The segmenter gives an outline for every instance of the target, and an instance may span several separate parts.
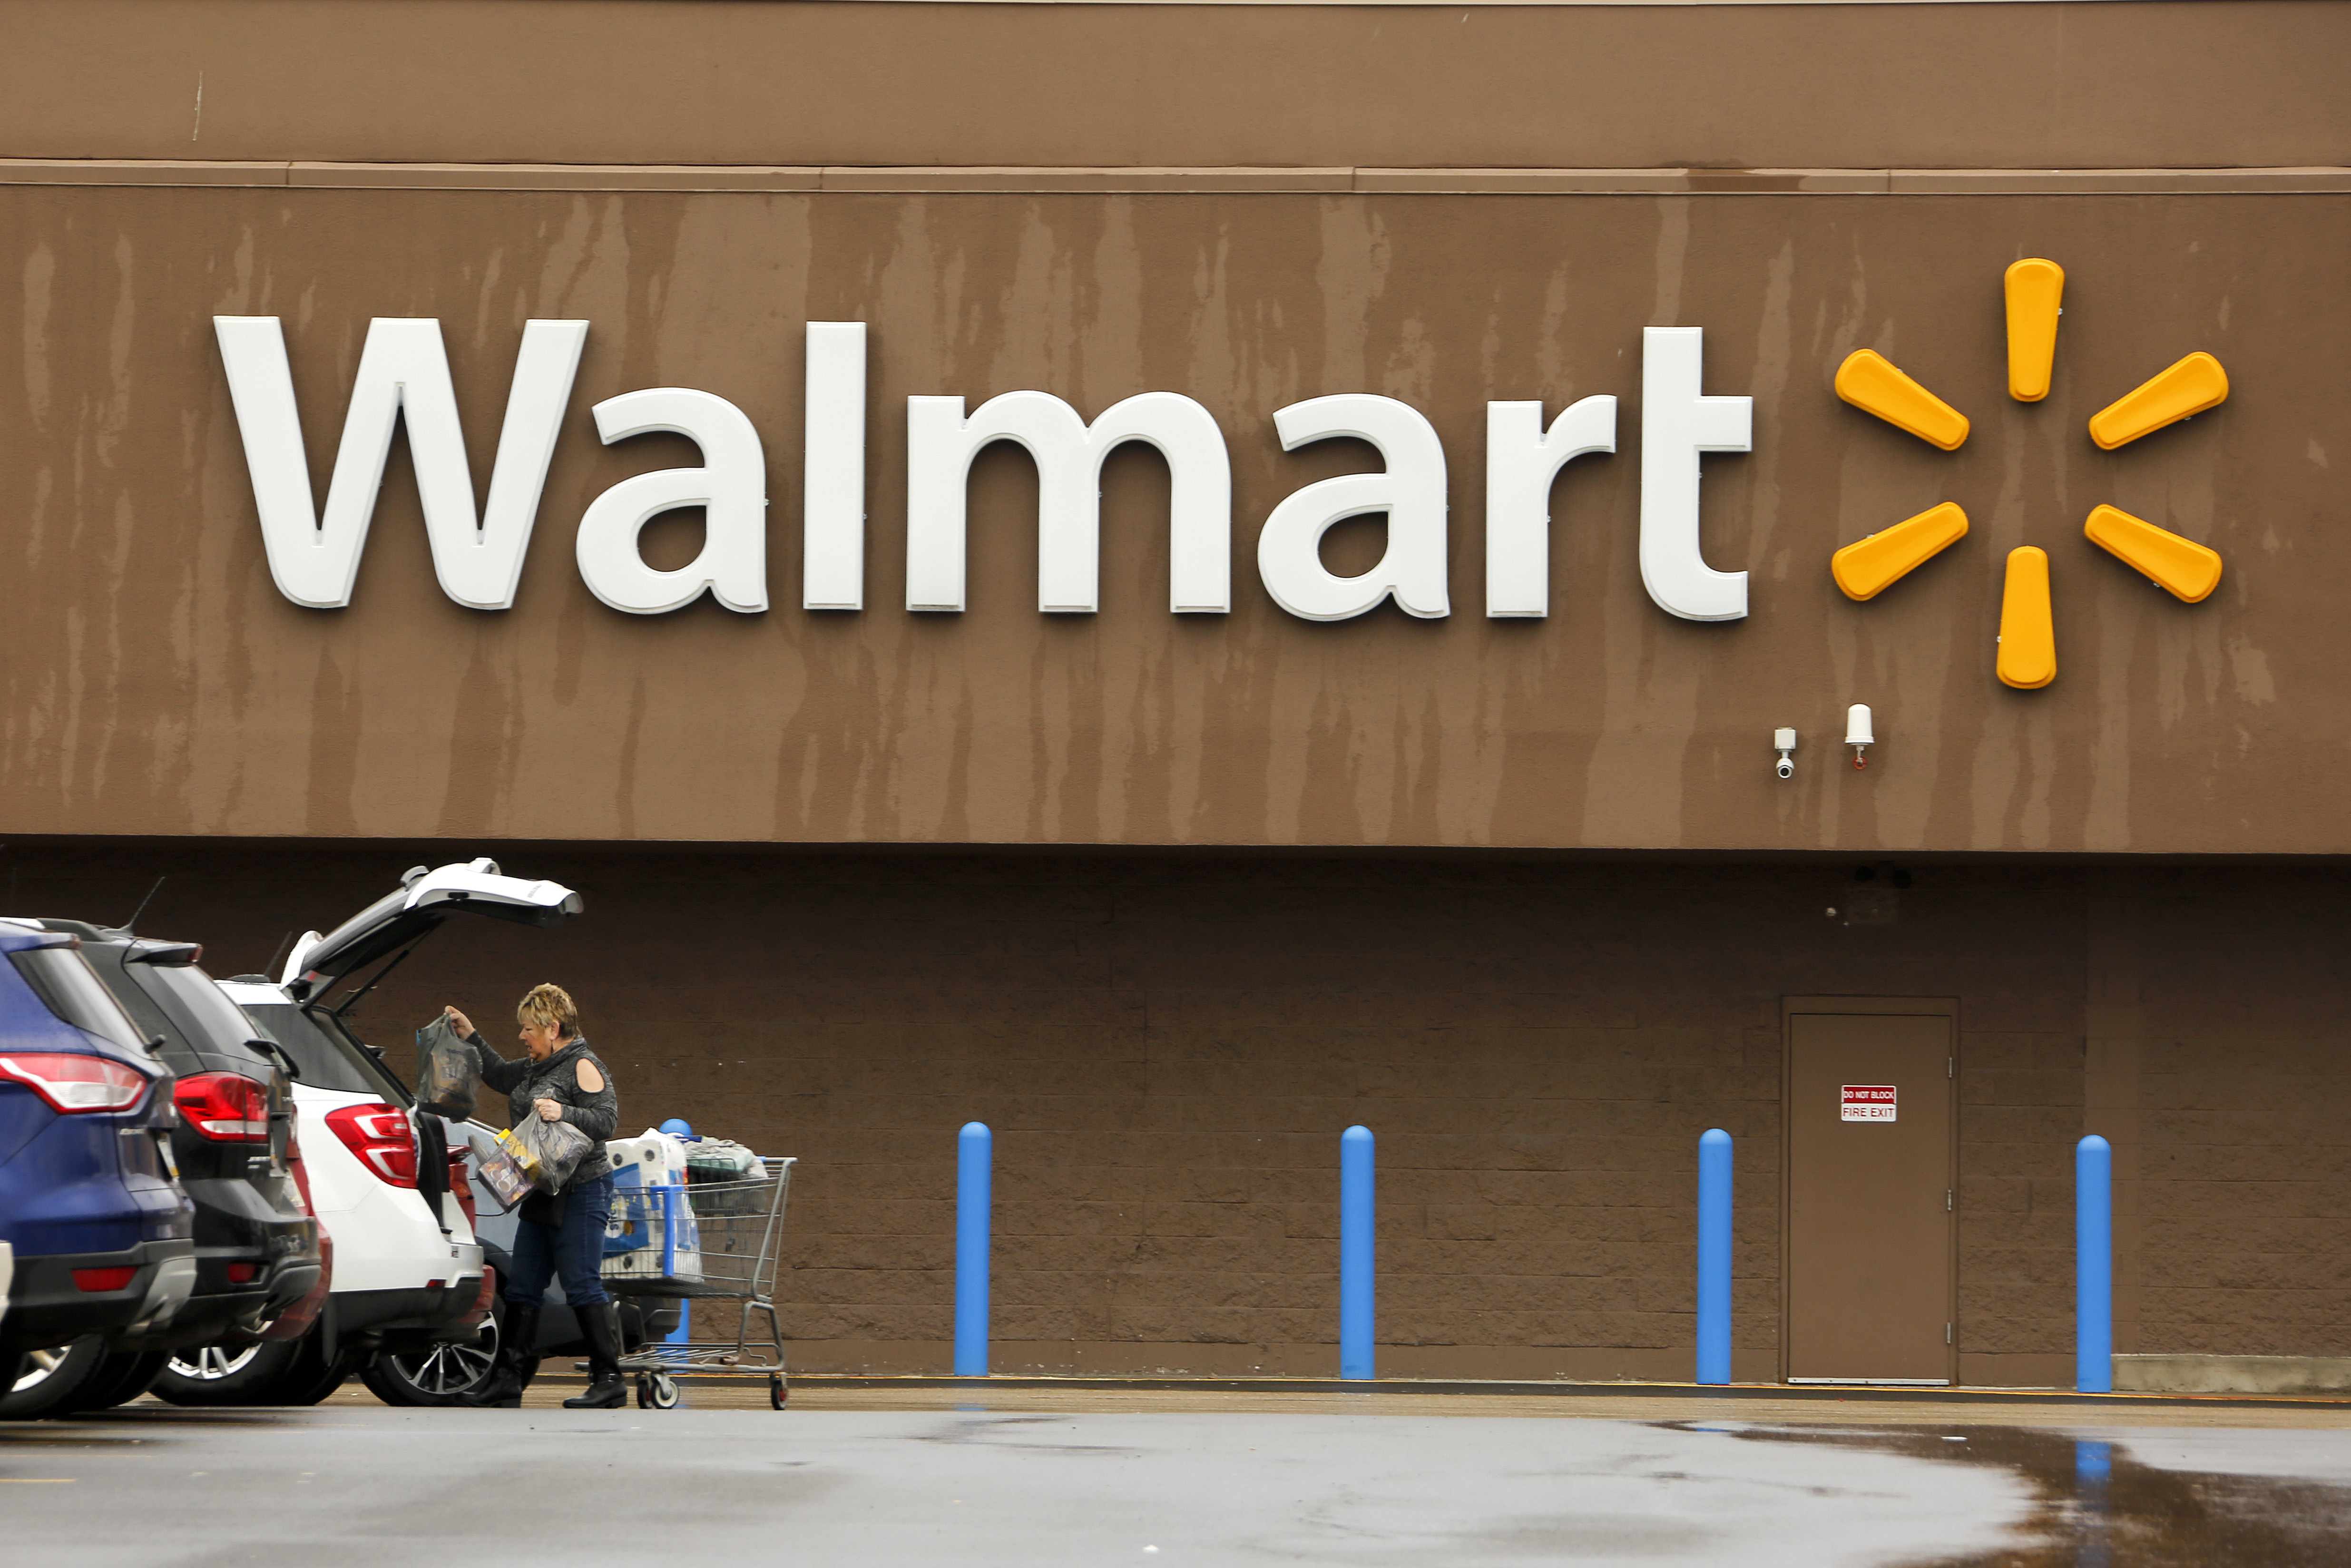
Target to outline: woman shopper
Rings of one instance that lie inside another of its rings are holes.
[[[620,1369],[622,1337],[617,1307],[601,1283],[601,1262],[612,1186],[610,1163],[601,1147],[618,1127],[617,1096],[609,1073],[580,1031],[576,1006],[568,992],[552,983],[533,987],[517,1009],[526,1059],[506,1061],[481,1038],[465,1014],[452,1006],[444,1009],[457,1036],[475,1050],[479,1075],[490,1089],[508,1093],[510,1126],[530,1117],[571,1123],[596,1144],[558,1193],[533,1192],[520,1206],[511,1275],[502,1288],[507,1309],[496,1361],[484,1385],[463,1397],[471,1406],[515,1407],[538,1367],[537,1330],[548,1279],[558,1275],[590,1346],[590,1384],[581,1396],[564,1401],[567,1408],[614,1408],[626,1405],[628,1389]]]

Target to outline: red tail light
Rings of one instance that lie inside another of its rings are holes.
[[[341,1107],[327,1115],[327,1124],[373,1175],[392,1186],[413,1188],[417,1184],[417,1147],[414,1130],[405,1111],[391,1104],[378,1102]]]
[[[307,1169],[297,1132],[289,1128],[286,1155],[287,1164],[303,1203],[305,1212],[315,1217],[316,1212],[307,1175]],[[325,1233],[322,1226],[320,1234],[323,1239]]]
[[[450,1188],[456,1197],[469,1226],[478,1225],[476,1204],[470,1176],[467,1146],[461,1145],[452,1146],[448,1152],[448,1180]]]
[[[332,1289],[333,1236],[323,1223],[319,1228],[320,1267],[318,1281],[308,1294],[288,1306],[259,1332],[261,1340],[273,1342],[298,1339],[314,1326]],[[306,1212],[316,1214],[298,1138],[289,1135],[287,1156],[291,1172],[302,1197]]]
[[[121,1111],[138,1103],[150,1080],[131,1066],[93,1055],[38,1052],[0,1052],[0,1080],[23,1083],[40,1096],[54,1111],[64,1114]]]
[[[124,1289],[130,1285],[137,1272],[136,1266],[116,1266],[72,1270],[72,1274],[78,1289],[84,1292],[109,1292]]]
[[[231,1283],[249,1283],[259,1278],[260,1267],[257,1263],[231,1263],[226,1266],[226,1277]]]
[[[183,1119],[205,1138],[226,1142],[267,1143],[270,1134],[267,1087],[256,1080],[233,1072],[209,1072],[181,1077],[174,1087],[174,1101]]]
[[[465,1315],[456,1320],[453,1326],[473,1327],[477,1325],[490,1313],[497,1280],[496,1267],[486,1264],[475,1301]]]
[[[320,1268],[318,1281],[310,1292],[287,1308],[260,1332],[259,1337],[265,1342],[279,1342],[299,1338],[313,1329],[331,1291],[334,1247],[332,1234],[322,1225],[319,1229]],[[306,1203],[308,1199],[307,1182],[297,1165],[297,1176],[303,1187]]]

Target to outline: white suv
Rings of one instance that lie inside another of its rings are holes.
[[[413,1353],[476,1338],[491,1303],[483,1252],[452,1178],[465,1185],[466,1134],[417,1107],[410,1091],[345,1024],[345,1016],[379,977],[448,916],[462,913],[552,926],[583,907],[579,894],[559,884],[503,876],[493,861],[408,872],[399,888],[328,934],[308,933],[296,946],[277,983],[252,975],[219,983],[264,1036],[292,1060],[299,1139],[312,1207],[332,1242],[331,1292],[310,1346],[225,1347],[181,1352],[160,1395],[177,1403],[313,1403],[380,1354]],[[329,993],[372,965],[340,997]]]

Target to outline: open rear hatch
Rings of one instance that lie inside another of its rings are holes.
[[[294,945],[280,981],[298,1002],[314,1006],[342,978],[380,959],[397,959],[452,915],[469,914],[543,927],[556,926],[585,907],[580,894],[557,883],[504,876],[494,861],[485,858],[435,868],[414,867],[402,878],[402,885],[325,935],[310,932]]]

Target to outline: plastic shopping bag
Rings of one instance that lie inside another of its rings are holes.
[[[701,1213],[714,1216],[764,1213],[771,1192],[765,1184],[765,1168],[759,1158],[744,1145],[726,1140],[706,1138],[688,1147],[686,1176],[696,1191],[695,1202]]]
[[[595,1141],[578,1127],[564,1122],[547,1122],[533,1114],[502,1137],[538,1191],[551,1194],[560,1191],[582,1161],[597,1147]]]
[[[695,1182],[733,1182],[761,1179],[765,1172],[758,1156],[739,1143],[708,1137],[693,1145],[686,1154],[689,1179]]]
[[[459,1122],[472,1117],[476,1107],[476,1062],[473,1049],[459,1039],[444,1014],[414,1032],[419,1055],[414,1091],[422,1107]]]

